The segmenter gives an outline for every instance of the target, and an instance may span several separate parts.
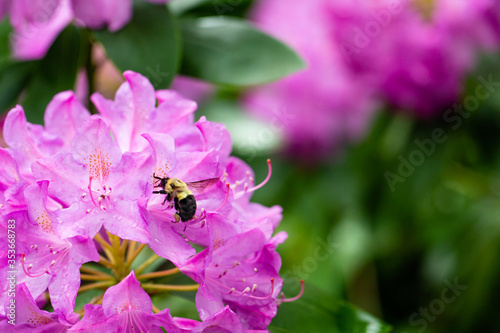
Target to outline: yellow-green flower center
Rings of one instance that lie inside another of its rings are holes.
[[[436,5],[436,2],[433,0],[413,0],[413,3],[416,9],[427,19],[431,19]]]

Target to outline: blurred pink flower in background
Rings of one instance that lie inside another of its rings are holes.
[[[6,13],[7,13],[10,6],[10,0],[0,0],[0,18],[1,20]]]
[[[194,100],[198,103],[201,103],[207,99],[214,91],[214,86],[204,81],[189,77],[185,76],[177,75],[173,81],[171,85],[171,89],[178,91],[181,95],[188,99]]]
[[[117,31],[127,24],[132,16],[132,0],[84,0],[18,0],[14,1],[0,0],[0,18],[5,14],[10,14],[10,21],[14,29],[12,37],[13,56],[22,60],[30,60],[43,58],[50,47],[61,31],[71,22],[75,20],[77,24],[93,29],[99,29],[107,27],[110,31]],[[169,0],[145,0],[152,3],[165,4]]]
[[[329,33],[344,55],[344,63],[355,75],[364,77],[367,85],[375,86],[380,96],[396,107],[412,112],[421,117],[435,116],[458,99],[463,88],[465,76],[473,68],[479,51],[485,47],[494,48],[498,43],[498,24],[500,17],[497,1],[453,1],[447,0],[433,1],[395,2],[389,1],[342,0],[338,1],[323,1],[330,16]]]
[[[458,99],[462,91],[465,75],[473,68],[479,51],[496,49],[500,40],[500,6],[498,1],[485,0],[475,1],[463,1],[442,0],[438,1],[332,0],[295,1],[292,5],[286,0],[258,1],[252,16],[259,27],[287,43],[303,57],[309,66],[306,70],[267,86],[255,89],[245,97],[244,102],[253,114],[273,122],[275,126],[284,130],[289,150],[306,156],[330,152],[345,143],[361,136],[365,131],[372,115],[383,101],[423,118],[438,115],[444,109]]]
[[[297,1],[291,5],[289,1],[281,0],[259,1],[253,16],[259,27],[287,43],[303,57],[308,65],[307,69],[278,82],[254,90],[246,96],[244,101],[248,109],[258,117],[269,120],[276,129],[282,131],[287,139],[289,149],[305,157],[328,153],[341,146],[344,142],[359,138],[364,132],[376,107],[373,98],[373,88],[363,85],[363,79],[354,75],[344,64],[343,55],[329,34],[330,18],[324,10],[325,0]]]

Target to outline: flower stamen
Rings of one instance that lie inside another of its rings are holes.
[[[223,202],[214,212],[218,212],[227,202],[229,197],[229,193],[230,185],[229,183],[226,183],[226,196],[224,201]]]
[[[281,297],[278,301],[277,299],[278,304],[280,304],[284,302],[292,302],[297,300],[302,297],[302,296],[304,292],[304,280],[300,279],[301,289],[298,295],[294,297],[290,298],[284,298],[284,293],[281,293]]]
[[[271,160],[269,159],[267,160],[268,168],[268,174],[266,178],[258,185],[255,186],[248,189],[248,183],[245,183],[245,185],[243,191],[237,193],[234,197],[235,200],[240,198],[247,193],[255,191],[259,189],[265,185],[269,180],[271,178],[272,172],[272,167]],[[237,181],[235,183],[234,189],[236,189],[240,183],[241,182]],[[253,178],[249,177],[249,178],[253,184]]]

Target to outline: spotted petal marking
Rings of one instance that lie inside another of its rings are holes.
[[[85,164],[89,170],[89,177],[99,180],[102,182],[107,180],[109,176],[110,169],[112,165],[110,158],[108,153],[104,153],[100,150],[96,148],[95,150],[86,157],[83,158]]]

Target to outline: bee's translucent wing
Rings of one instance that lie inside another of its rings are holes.
[[[191,191],[192,191],[194,195],[199,194],[203,192],[210,187],[216,184],[219,180],[219,178],[210,178],[212,179],[208,179],[194,182],[185,183]]]

